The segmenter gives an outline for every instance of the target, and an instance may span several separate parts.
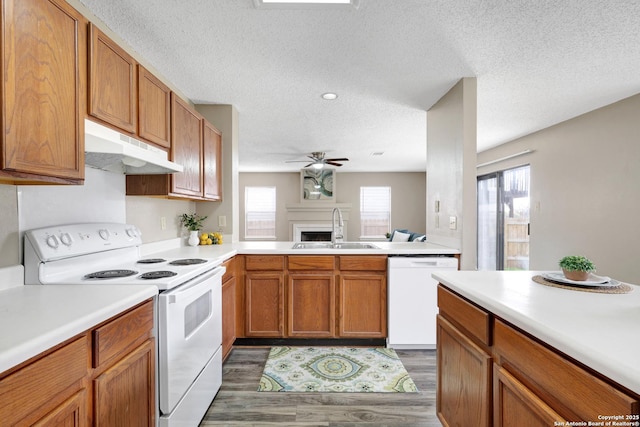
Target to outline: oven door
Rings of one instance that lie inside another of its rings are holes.
[[[159,382],[160,412],[164,414],[171,413],[219,347],[222,341],[221,318],[221,278],[225,271],[225,267],[218,267],[180,286],[160,294],[158,300]]]

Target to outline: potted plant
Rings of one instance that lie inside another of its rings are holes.
[[[203,221],[208,217],[206,216],[199,216],[196,214],[185,214],[180,215],[180,220],[183,226],[189,230],[190,234],[188,240],[188,244],[191,246],[197,246],[199,243],[198,231],[202,229],[203,225]]]
[[[592,261],[583,256],[565,256],[559,261],[559,265],[561,268],[565,277],[570,280],[579,281],[583,281],[588,279],[590,272],[595,271],[595,266]]]

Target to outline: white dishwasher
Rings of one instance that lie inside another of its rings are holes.
[[[454,257],[434,256],[389,256],[388,261],[388,330],[387,347],[399,349],[435,349],[436,341],[437,287],[437,281],[430,276],[437,271],[458,269],[458,259]]]

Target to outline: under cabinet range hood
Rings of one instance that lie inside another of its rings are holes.
[[[160,174],[167,174],[184,171],[182,166],[168,160],[168,155],[165,151],[87,119],[85,119],[85,165],[92,167],[118,173],[133,175]]]

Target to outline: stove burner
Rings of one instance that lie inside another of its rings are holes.
[[[205,263],[208,261],[203,259],[191,258],[193,259],[181,259],[173,261],[168,264],[172,265],[175,265],[182,266],[200,264]]]
[[[148,272],[143,274],[139,276],[139,278],[144,279],[157,279],[170,277],[178,275],[177,274],[177,273],[170,271],[155,271],[151,272]]]
[[[86,279],[102,279],[119,278],[126,277],[134,275],[138,273],[137,271],[129,270],[108,270],[104,271],[101,271],[88,274],[83,277]]]
[[[142,259],[137,261],[137,263],[142,264],[152,264],[165,262],[167,260],[160,258],[149,258],[147,259]]]

